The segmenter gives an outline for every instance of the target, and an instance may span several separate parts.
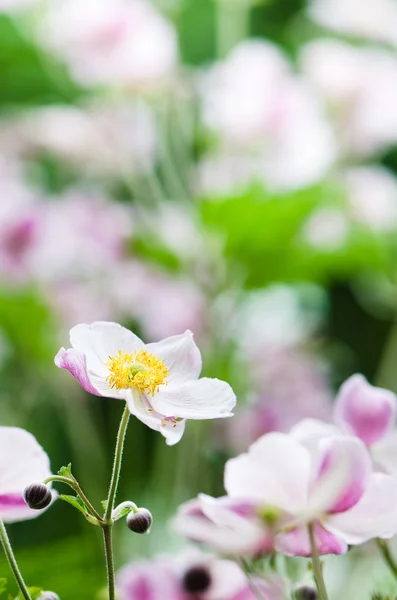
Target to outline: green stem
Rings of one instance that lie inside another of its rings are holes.
[[[43,482],[46,484],[50,482],[59,482],[64,483],[70,486],[80,497],[83,501],[86,507],[97,520],[98,520],[100,524],[103,520],[101,515],[97,512],[95,508],[84,493],[76,479],[69,479],[68,477],[58,476],[52,476],[48,478]]]
[[[240,42],[249,36],[250,28],[250,21],[251,9],[250,2],[241,0],[235,2],[228,0],[218,0],[217,5],[217,53],[219,59],[225,58],[232,48]]]
[[[17,582],[22,595],[25,600],[32,600],[31,596],[25,583],[16,561],[5,527],[3,521],[0,516],[0,537],[3,548],[12,571]]]
[[[314,577],[319,596],[319,600],[328,600],[328,597],[323,577],[322,568],[315,540],[314,529],[313,525],[311,522],[308,526],[308,528],[312,558],[313,569]]]
[[[126,404],[121,420],[117,436],[113,468],[105,513],[102,522],[104,522],[103,528],[106,558],[108,585],[109,600],[115,600],[115,582],[114,565],[112,543],[112,531],[113,523],[112,516],[120,475],[125,436],[129,420],[130,412]]]
[[[390,569],[394,577],[397,579],[397,565],[394,559],[389,546],[386,540],[378,539],[376,541],[377,545],[384,560]]]

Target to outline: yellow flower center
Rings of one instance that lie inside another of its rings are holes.
[[[110,356],[109,360],[106,364],[109,370],[107,381],[112,388],[121,389],[135,388],[144,393],[154,395],[159,389],[160,385],[167,385],[168,370],[163,361],[145,350],[134,351],[133,353],[123,352],[119,350],[115,356]]]

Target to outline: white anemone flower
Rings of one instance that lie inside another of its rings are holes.
[[[190,331],[153,343],[146,344],[135,334],[118,324],[110,322],[95,322],[91,324],[80,324],[71,329],[70,336],[72,348],[67,350],[62,348],[55,358],[55,365],[71,372],[84,389],[92,394],[125,400],[131,413],[151,428],[162,433],[168,445],[176,444],[183,435],[186,419],[209,419],[230,417],[236,402],[235,394],[229,384],[221,380],[209,378],[199,378],[202,365],[201,354],[193,339],[193,335]]]

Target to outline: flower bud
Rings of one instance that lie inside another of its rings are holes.
[[[185,591],[189,593],[194,594],[202,593],[208,590],[211,584],[211,576],[209,570],[206,566],[202,565],[196,565],[189,568],[184,574],[182,580],[182,586]]]
[[[318,595],[317,591],[315,587],[310,585],[304,585],[297,587],[294,592],[294,599],[297,600],[318,600]]]
[[[141,534],[148,533],[152,524],[153,519],[150,511],[145,508],[138,508],[136,512],[130,512],[126,518],[126,522],[129,529],[134,532]]]
[[[52,495],[51,491],[45,484],[39,483],[34,483],[25,488],[24,493],[24,499],[27,505],[32,509],[38,510],[46,508],[50,504],[52,499]]]
[[[55,593],[50,591],[44,591],[38,596],[37,600],[60,600],[59,596]]]

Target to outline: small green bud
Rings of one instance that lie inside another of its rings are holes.
[[[59,596],[55,593],[50,591],[44,591],[38,596],[37,600],[60,600]]]

